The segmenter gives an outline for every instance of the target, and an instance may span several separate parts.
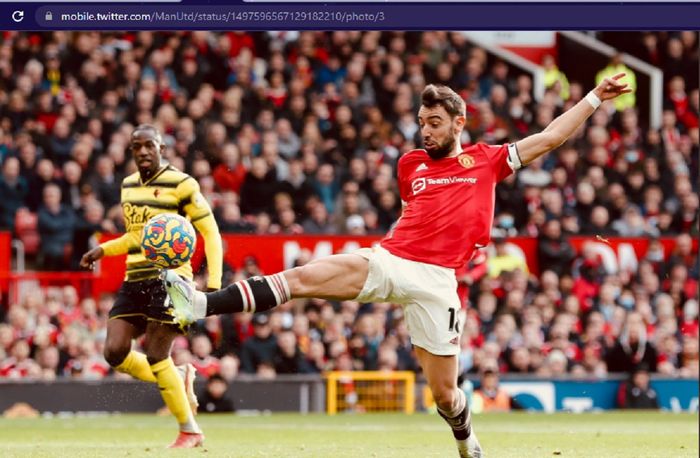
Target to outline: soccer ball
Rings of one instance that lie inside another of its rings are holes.
[[[178,214],[164,213],[152,217],[146,224],[143,229],[141,244],[142,253],[146,259],[156,266],[166,269],[176,268],[188,262],[194,253],[196,242],[196,235],[193,227],[189,221]]]

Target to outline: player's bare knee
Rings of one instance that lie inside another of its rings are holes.
[[[168,358],[169,356],[168,352],[154,351],[152,351],[147,353],[147,360],[149,364],[149,365],[153,365]]]
[[[451,410],[456,400],[456,392],[454,388],[445,386],[440,386],[438,387],[432,388],[433,397],[437,405],[440,409],[447,410]]]
[[[128,355],[130,350],[130,346],[125,346],[120,343],[114,344],[110,344],[109,342],[105,345],[103,353],[104,357],[108,364],[112,367],[116,367],[120,365]]]
[[[283,272],[288,285],[292,297],[305,297],[309,289],[307,285],[310,280],[309,269],[305,266],[300,266]]]
[[[162,342],[155,338],[146,348],[146,355],[148,363],[152,365],[166,359],[170,356],[170,342]]]

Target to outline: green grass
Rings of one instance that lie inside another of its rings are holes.
[[[341,415],[333,417],[318,415],[275,414],[259,416],[213,415],[198,417],[208,439],[203,449],[168,451],[163,449],[175,436],[174,418],[151,415],[117,415],[113,416],[0,420],[0,453],[1,457],[142,457],[179,456],[224,457],[402,457],[456,457],[456,452],[451,435],[446,426],[436,415],[424,414]],[[474,425],[487,455],[491,458],[510,457],[518,458],[541,457],[662,457],[698,457],[698,415],[646,413],[556,414],[551,415],[519,413],[480,415],[474,417]]]

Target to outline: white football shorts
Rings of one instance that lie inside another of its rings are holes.
[[[392,254],[380,246],[369,248],[363,248],[353,252],[369,260],[369,270],[367,279],[362,290],[355,300],[359,302],[390,302],[404,305],[404,313],[412,344],[436,355],[457,355],[460,350],[460,302],[457,293],[457,283],[454,269],[405,259]]]

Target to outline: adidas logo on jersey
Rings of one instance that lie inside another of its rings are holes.
[[[425,163],[421,163],[416,169],[415,172],[418,172],[423,170],[427,170],[428,168],[428,167]]]

